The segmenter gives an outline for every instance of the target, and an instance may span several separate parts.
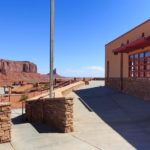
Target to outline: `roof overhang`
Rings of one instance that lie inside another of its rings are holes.
[[[113,50],[114,55],[115,54],[122,53],[128,53],[132,51],[134,51],[138,49],[143,48],[147,46],[150,46],[150,36],[148,37],[143,37],[129,43],[123,46],[117,48]]]

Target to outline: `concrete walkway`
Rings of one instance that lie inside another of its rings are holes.
[[[88,124],[83,124],[83,130],[80,131],[79,136],[83,139],[100,148],[106,150],[117,150],[121,149],[128,150],[132,149],[145,150],[150,150],[150,101],[145,101],[142,99],[127,95],[113,90],[109,88],[103,87],[93,87],[97,83],[91,82],[89,88],[83,88],[77,91],[76,90],[76,94],[84,100],[88,105],[97,115],[101,121],[101,124],[89,125],[92,123],[91,118]],[[82,132],[85,128],[86,130],[85,134]],[[79,126],[81,125],[81,121],[79,121]],[[87,130],[88,126],[90,129],[90,131]]]
[[[97,98],[101,99],[101,95],[99,95],[99,91],[101,90],[100,84],[102,87],[104,84],[104,82],[96,81],[92,81],[89,86],[85,86],[76,91],[76,94],[71,92],[69,96],[73,96],[75,99],[74,112],[75,110],[75,126],[76,132],[72,134],[75,137],[89,144],[98,149],[103,150],[132,150],[136,149],[117,132],[110,126],[99,116],[93,111],[90,105],[88,105],[91,109],[91,111],[86,108],[87,107],[83,105],[79,99],[82,98],[82,100],[86,102],[87,99],[90,99],[92,103],[95,103],[96,98]],[[96,88],[100,89],[97,91],[93,90]],[[88,91],[89,92],[85,92],[86,90],[90,90]],[[105,94],[107,95],[107,90]],[[82,91],[82,95],[80,94]],[[90,92],[89,91],[92,91],[93,92]]]
[[[141,150],[149,150],[150,148],[150,102],[146,102],[140,99],[117,92],[105,87],[99,87],[105,83],[98,81],[92,81],[89,86],[85,86],[77,90],[76,94],[72,92],[66,96],[73,96],[75,105],[74,106],[74,112],[75,132],[68,134],[63,134],[57,133],[53,130],[49,129],[49,127],[42,125],[32,125],[28,123],[20,123],[21,120],[20,115],[22,110],[14,110],[12,113],[12,119],[13,123],[12,128],[12,140],[11,144],[0,144],[0,150],[65,150],[132,150],[136,149]],[[88,109],[79,99],[80,97],[89,105]]]

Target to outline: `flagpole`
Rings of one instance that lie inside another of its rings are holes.
[[[50,98],[53,98],[53,84],[54,80],[53,75],[54,56],[53,57],[54,53],[53,50],[54,52],[54,0],[50,0],[50,82],[49,80],[50,84],[50,88],[49,93]]]

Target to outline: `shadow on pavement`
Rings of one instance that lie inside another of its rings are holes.
[[[32,123],[33,127],[40,133],[59,133],[56,129],[45,124],[39,123],[40,124],[36,124]]]
[[[93,88],[80,90],[75,91],[75,92],[92,110],[110,126],[135,148],[139,150],[146,150],[150,149],[150,101],[145,101],[142,99],[124,94],[107,87],[97,87]]]
[[[19,124],[23,124],[27,122],[25,118],[25,115],[19,115],[15,117],[11,119],[11,120],[14,125]]]
[[[59,133],[56,129],[47,125],[43,123],[31,123],[33,127],[38,131],[36,132],[43,133]],[[12,119],[12,123],[15,125],[19,124],[30,123],[26,120],[25,115],[21,116],[23,115],[18,115],[20,116],[17,116],[13,118]]]

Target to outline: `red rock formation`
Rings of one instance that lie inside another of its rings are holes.
[[[37,73],[37,66],[33,63],[26,61],[13,61],[0,59],[0,86],[12,85],[14,82],[19,81],[24,81],[28,83],[47,82],[48,82],[48,76]]]
[[[37,66],[35,64],[28,61],[16,61],[6,60],[0,59],[0,86],[6,86],[11,85],[15,82],[22,81],[24,81],[28,83],[48,82],[49,82],[49,74],[45,75],[37,73]],[[64,80],[69,80],[70,78],[63,77],[57,74],[56,69],[54,69],[54,78],[58,78]]]
[[[7,74],[9,72],[18,72],[23,73],[21,72],[32,73],[37,73],[37,66],[33,63],[26,61],[13,61],[0,59],[0,73],[5,74]]]

